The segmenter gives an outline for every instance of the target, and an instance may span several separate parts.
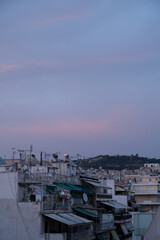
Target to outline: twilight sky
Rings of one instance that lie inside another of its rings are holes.
[[[160,42],[160,0],[136,0],[132,1],[124,0],[26,0],[0,0],[0,157],[11,157],[13,147],[27,150],[32,143],[37,157],[40,151],[51,153],[56,152],[67,153],[74,156],[78,153],[86,157],[102,154],[138,154],[143,156],[160,158]]]

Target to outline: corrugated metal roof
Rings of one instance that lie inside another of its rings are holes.
[[[72,213],[61,213],[63,214],[58,214],[61,216],[69,220],[73,221],[77,224],[89,223],[93,223],[87,219],[80,217]]]
[[[77,224],[75,223],[74,222],[64,218],[56,214],[42,214],[45,215],[45,216],[60,222],[65,224],[68,225],[73,225]]]
[[[74,217],[69,215],[70,214],[63,213],[58,215],[70,221],[73,221],[73,219],[75,224],[80,224],[84,222],[78,220]]]
[[[85,218],[83,218],[79,216],[72,213],[69,213],[69,215],[83,222],[84,223],[91,223],[93,222]]]
[[[0,157],[0,165],[6,165],[6,164],[5,160]]]
[[[131,208],[125,205],[120,203],[113,200],[111,200],[109,201],[102,202],[102,204],[110,206],[114,208],[125,209]]]
[[[92,221],[90,221],[84,218],[78,216],[72,213],[63,213],[59,214],[42,214],[44,215],[55,220],[63,223],[69,225],[75,225],[87,223],[92,223]]]

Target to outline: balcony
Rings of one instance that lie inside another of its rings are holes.
[[[106,194],[96,193],[96,201],[104,201],[105,200],[112,199],[112,194]]]
[[[42,211],[46,211],[59,210],[71,210],[71,208],[69,204],[65,203],[64,204],[61,202],[56,203],[50,202],[44,202],[43,200],[42,205]]]
[[[100,224],[96,224],[95,229],[96,233],[97,232],[104,230],[109,230],[114,228],[114,221],[110,221],[112,222],[103,222]]]
[[[88,239],[95,239],[95,235],[94,237],[93,232],[94,231],[88,230],[84,231],[79,231],[75,233],[68,233],[67,236],[67,240],[75,240],[86,239],[90,240]]]
[[[115,223],[121,223],[126,222],[132,219],[132,216],[129,214],[115,214],[114,217]]]

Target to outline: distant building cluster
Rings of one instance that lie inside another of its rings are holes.
[[[159,214],[160,198],[160,168],[159,164],[144,164],[144,167],[136,170],[106,170],[101,168],[97,169],[92,168],[85,170],[77,166],[75,161],[73,162],[67,154],[64,160],[59,159],[58,154],[49,155],[45,159],[42,152],[39,161],[31,151],[28,155],[20,153],[19,159],[4,159],[0,158],[0,216],[1,223],[0,230],[0,240],[21,240],[23,235],[23,240],[33,239],[36,240],[89,240],[93,239],[102,240],[116,240],[129,239],[127,240],[154,239],[154,235],[160,236],[160,230],[156,228]]]

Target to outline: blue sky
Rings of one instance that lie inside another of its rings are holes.
[[[138,0],[133,1],[123,0],[76,0],[46,0],[27,1],[23,0],[7,1],[2,0],[0,4],[0,108],[1,115],[0,122],[0,155],[10,157],[12,147],[26,149],[31,143],[37,156],[40,151],[67,153],[74,156],[78,153],[85,157],[101,154],[137,154],[152,157],[160,157],[160,145],[159,141],[160,131],[160,110],[159,106],[160,98],[160,31],[159,27],[160,19],[159,11],[160,1]]]

